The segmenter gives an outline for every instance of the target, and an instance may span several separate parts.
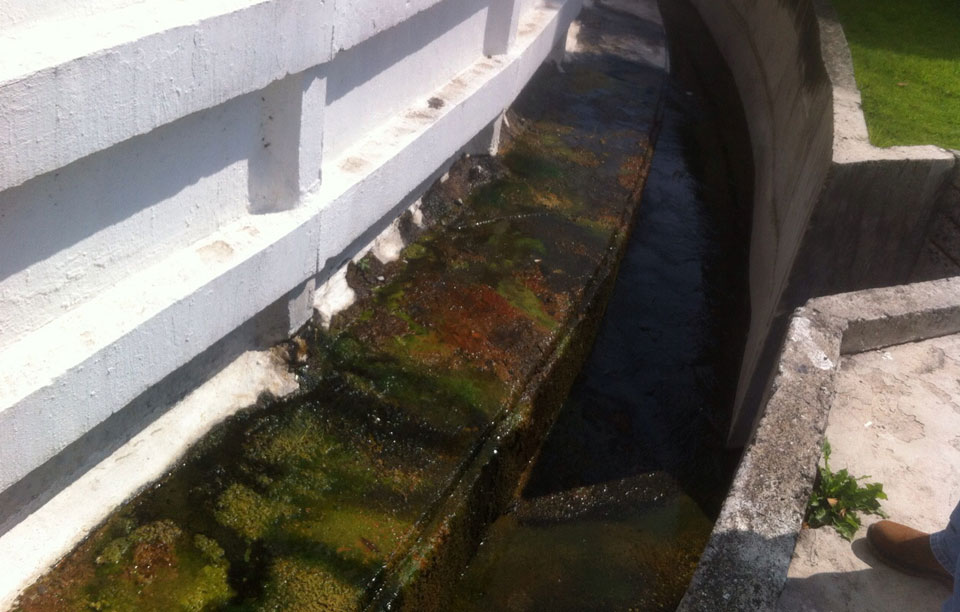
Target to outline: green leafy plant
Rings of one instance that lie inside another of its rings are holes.
[[[858,511],[877,515],[885,518],[886,514],[880,509],[880,499],[888,499],[880,483],[868,483],[861,485],[858,481],[870,476],[852,477],[845,468],[833,473],[829,463],[831,448],[829,442],[824,439],[823,448],[824,465],[820,468],[808,506],[806,522],[812,528],[830,525],[848,541],[852,541],[861,524]]]

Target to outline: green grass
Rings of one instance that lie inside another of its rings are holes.
[[[960,149],[960,2],[956,0],[833,0],[852,51],[857,83],[862,92],[863,104],[871,142],[878,146],[933,144],[948,148]]]

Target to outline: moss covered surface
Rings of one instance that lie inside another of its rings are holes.
[[[628,64],[613,62],[613,77],[594,64],[573,65],[563,74],[546,68],[521,99],[500,158],[465,158],[424,199],[424,214],[437,225],[405,248],[400,261],[385,265],[368,256],[348,273],[362,299],[335,318],[331,330],[305,329],[310,357],[300,368],[302,393],[237,414],[205,437],[167,477],[123,506],[70,555],[22,596],[18,610],[343,610],[369,606],[390,570],[408,566],[415,541],[493,430],[510,426],[531,386],[544,384],[543,372],[558,346],[565,346],[598,274],[610,274],[625,236],[647,165],[647,137],[655,115],[650,95],[640,95]]]

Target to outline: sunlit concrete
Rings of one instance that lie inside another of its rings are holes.
[[[679,609],[685,612],[714,609],[719,600],[731,609],[778,610],[779,600],[787,610],[828,609],[832,610],[889,609],[919,609],[920,602],[936,602],[948,593],[933,583],[904,581],[880,566],[860,537],[852,546],[829,533],[803,531],[802,526],[825,435],[835,450],[830,464],[836,469],[849,468],[856,476],[867,475],[882,483],[892,498],[883,506],[895,518],[932,531],[945,522],[960,492],[960,483],[953,471],[960,425],[956,412],[957,397],[955,349],[960,328],[960,277],[816,298],[793,313],[775,368],[776,374],[756,432],[746,450],[689,588]],[[920,587],[930,591],[913,599],[911,593]]]
[[[960,477],[955,468],[960,461],[960,335],[949,335],[842,357],[836,381],[836,396],[829,414],[825,436],[832,444],[831,469],[848,469],[853,476],[868,476],[863,482],[880,482],[889,499],[882,501],[882,509],[894,520],[928,532],[942,530],[960,497]],[[865,539],[866,528],[881,517],[860,513],[863,526],[851,544],[830,528],[801,530],[778,608],[789,612],[813,609],[843,611],[869,610],[893,612],[903,610],[939,610],[951,591],[939,582],[907,575],[884,564],[872,551]]]

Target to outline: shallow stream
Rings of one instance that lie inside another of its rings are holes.
[[[748,316],[746,280],[750,190],[742,152],[747,137],[724,95],[733,89],[723,68],[707,57],[710,49],[685,47],[700,25],[676,6],[666,16],[674,34],[672,50],[673,77],[668,87],[661,131],[633,233],[594,348],[542,450],[526,486],[511,510],[492,524],[477,556],[462,577],[452,610],[674,610],[682,597],[726,492],[737,455],[723,448],[724,432],[733,396]]]

